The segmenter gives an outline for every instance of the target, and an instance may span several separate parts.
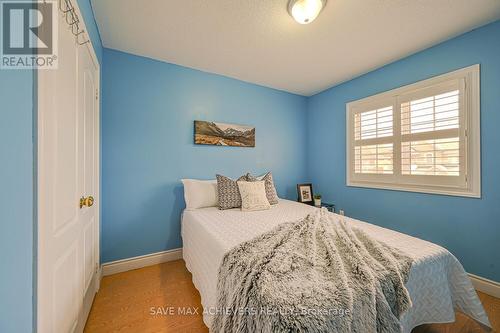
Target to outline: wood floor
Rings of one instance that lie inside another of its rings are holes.
[[[184,261],[180,260],[104,277],[99,291],[96,297],[85,328],[86,333],[102,333],[118,332],[145,333],[160,332],[199,333],[208,332],[207,328],[203,323],[201,314],[202,310],[199,294],[192,283],[191,275],[185,267]],[[413,333],[450,333],[485,332],[489,331],[464,315],[458,312],[456,322],[451,324],[442,324],[422,325],[413,330]],[[500,299],[479,293],[480,297],[492,323],[495,332],[500,333]],[[185,313],[178,313],[179,308]]]

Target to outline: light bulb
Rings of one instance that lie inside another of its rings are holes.
[[[291,15],[298,23],[303,24],[308,24],[315,20],[323,8],[327,0],[290,0],[289,7],[289,11]]]

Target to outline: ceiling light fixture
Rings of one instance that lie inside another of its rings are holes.
[[[288,12],[298,23],[303,24],[308,24],[315,20],[323,8],[325,7],[327,0],[290,0],[288,6]]]

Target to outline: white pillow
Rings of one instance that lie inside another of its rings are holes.
[[[184,187],[184,197],[186,205],[186,209],[190,210],[194,209],[207,207],[218,206],[217,180],[207,180],[185,179],[181,179]]]
[[[248,211],[263,210],[270,209],[271,206],[267,198],[265,188],[265,181],[256,181],[252,182],[244,181],[239,181],[237,182],[241,197],[242,202],[241,211]]]

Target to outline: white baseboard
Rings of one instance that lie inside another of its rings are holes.
[[[495,281],[490,280],[470,273],[468,273],[469,276],[475,289],[491,296],[498,298],[500,298],[500,283]]]
[[[157,264],[175,260],[182,259],[182,247],[177,249],[169,250],[141,256],[105,263],[102,266],[102,275],[106,276],[127,271]]]

